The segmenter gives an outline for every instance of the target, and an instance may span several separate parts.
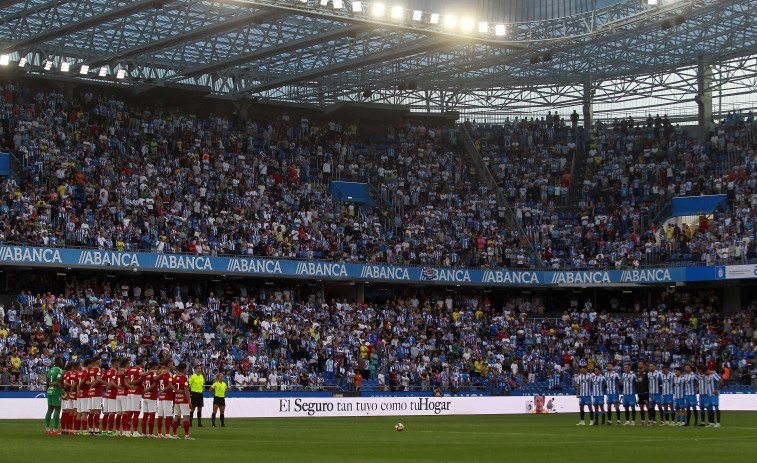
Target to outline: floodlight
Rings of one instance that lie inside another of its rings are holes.
[[[124,79],[126,75],[126,70],[122,69],[119,69],[116,74],[116,78],[119,79]]]
[[[81,75],[85,75],[87,74],[89,70],[89,66],[85,64],[83,65],[82,65],[80,69],[80,73]]]
[[[384,16],[385,12],[385,5],[382,3],[374,3],[372,12],[374,16],[379,17],[380,17]]]
[[[454,15],[449,14],[451,15],[446,15],[444,19],[444,26],[448,28],[454,28],[457,22],[457,17]]]
[[[100,77],[104,77],[107,75],[108,69],[108,68],[104,66],[100,68],[98,76],[99,75]]]
[[[52,70],[51,69],[53,65],[53,62],[48,60],[48,61],[45,62],[43,69],[46,71]]]
[[[648,5],[653,6],[654,6],[658,5],[659,0],[647,0]]]
[[[486,22],[479,22],[478,27],[478,31],[481,33],[487,33],[489,29],[488,27],[488,23]]]
[[[400,6],[393,6],[395,7],[392,7],[391,15],[392,13],[392,18],[396,19],[400,19],[403,17],[404,11],[402,7]]]
[[[506,32],[506,29],[504,24],[497,24],[495,27],[495,34],[498,36],[504,36]]]
[[[415,21],[420,22],[422,19],[422,14],[423,14],[421,10],[414,10],[412,14],[412,20]]]
[[[342,9],[344,5],[343,0],[333,0],[332,4],[334,9]]]
[[[66,62],[62,62],[61,65],[61,71],[64,72],[68,72],[70,68],[70,63]]]
[[[360,1],[353,1],[352,4],[352,9],[353,13],[358,13],[362,12],[362,2]]]
[[[328,4],[328,0],[320,0],[320,5],[324,7],[326,7]]]
[[[0,65],[2,65],[4,66],[9,64],[10,60],[10,56],[7,54],[3,54],[1,55],[0,56]]]
[[[432,13],[430,16],[430,21],[428,21],[432,24],[438,24],[440,19],[440,15],[436,13]]]
[[[27,59],[26,57],[22,57],[19,61],[18,66],[22,68],[27,64]]]
[[[463,31],[472,31],[474,26],[474,22],[472,18],[466,17],[461,20],[461,27]]]

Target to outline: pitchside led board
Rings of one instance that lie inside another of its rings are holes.
[[[485,270],[458,268],[396,266],[318,261],[205,256],[138,252],[127,252],[16,246],[0,246],[0,264],[7,266],[46,266],[65,269],[74,268],[182,273],[197,273],[223,275],[228,274],[268,277],[344,280],[367,282],[389,281],[394,282],[488,286],[558,286],[581,287],[620,284],[651,284],[757,278],[757,265],[706,266],[584,271]]]
[[[578,399],[573,395],[519,396],[499,397],[374,397],[346,398],[309,396],[299,397],[287,397],[279,395],[275,397],[234,397],[233,391],[226,399],[225,418],[330,417],[388,416],[424,416],[526,414],[545,409],[554,413],[569,413],[578,411]],[[5,398],[0,393],[0,419],[35,419],[44,415],[47,409],[46,399],[42,392],[38,398]],[[720,410],[734,410],[757,411],[757,394],[720,394]],[[212,407],[212,398],[205,398],[205,409]]]

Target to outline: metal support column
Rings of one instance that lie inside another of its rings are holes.
[[[594,93],[593,86],[591,80],[587,80],[584,84],[583,99],[583,108],[584,130],[585,135],[586,134],[587,138],[590,137],[590,132],[593,125],[593,99]]]
[[[697,74],[697,94],[695,100],[698,106],[698,119],[700,140],[705,140],[709,138],[708,135],[712,122],[712,101],[713,79],[713,66],[701,55],[699,59]]]

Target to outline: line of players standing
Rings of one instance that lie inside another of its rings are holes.
[[[62,405],[61,426],[63,434],[120,436],[176,439],[180,420],[183,426],[185,439],[192,439],[189,435],[190,391],[187,376],[187,364],[181,363],[174,370],[173,360],[145,363],[144,358],[138,358],[133,366],[126,358],[113,358],[110,368],[104,369],[100,358],[68,363],[62,376]],[[140,412],[143,412],[141,425],[142,433],[137,432]],[[153,433],[157,418],[157,434]]]
[[[696,367],[696,373],[690,364],[683,367],[675,366],[671,371],[668,365],[663,365],[659,371],[656,364],[651,363],[647,366],[642,360],[634,373],[630,364],[625,364],[622,373],[616,372],[613,364],[608,364],[604,372],[598,367],[589,372],[583,361],[579,373],[574,378],[580,405],[580,421],[577,425],[585,425],[585,407],[589,407],[590,425],[612,424],[612,411],[613,405],[616,413],[617,425],[621,425],[621,415],[620,408],[622,391],[622,403],[625,414],[625,426],[634,426],[636,422],[636,408],[638,404],[642,425],[654,426],[657,422],[656,412],[660,411],[660,425],[690,426],[694,417],[693,425],[720,427],[719,392],[723,382],[717,373],[702,366]]]

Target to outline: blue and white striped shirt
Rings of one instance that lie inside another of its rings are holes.
[[[594,374],[592,380],[592,397],[602,397],[604,394],[604,386],[605,380],[604,376]]]
[[[634,395],[636,390],[635,387],[636,380],[636,376],[634,372],[626,373],[625,372],[622,374],[623,384],[623,395]]]
[[[650,395],[658,395],[662,393],[660,388],[660,384],[663,374],[661,371],[657,371],[648,373],[649,385],[649,391]]]
[[[684,384],[684,396],[696,396],[697,392],[696,387],[697,375],[694,373],[684,374],[685,381]]]
[[[618,384],[620,380],[620,375],[614,371],[613,372],[609,372],[605,374],[606,393],[609,395],[615,395],[619,394],[618,389]]]
[[[684,399],[684,390],[685,378],[682,374],[682,376],[674,376],[673,379],[674,384],[673,391],[673,396],[674,400]]]
[[[701,374],[697,374],[698,390],[699,394],[704,396],[708,395],[707,390],[706,380],[706,376]]]
[[[579,396],[584,397],[590,397],[591,395],[592,378],[593,374],[577,374],[575,381],[578,388],[578,392]]]
[[[710,396],[715,395],[715,391],[721,378],[716,372],[712,372],[708,375],[705,375],[700,381],[705,383],[705,393],[703,394]]]
[[[662,386],[662,396],[669,396],[674,395],[674,381],[676,380],[676,376],[670,372],[666,374],[661,374]]]

